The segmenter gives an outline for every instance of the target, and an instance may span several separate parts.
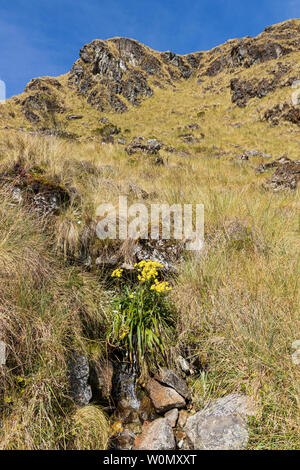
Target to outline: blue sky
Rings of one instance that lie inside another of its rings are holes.
[[[2,1],[0,7],[0,39],[1,47],[0,78],[6,82],[8,96],[20,93],[31,78],[45,75],[56,76],[67,72],[78,57],[79,49],[85,44],[96,38],[101,39],[117,36],[125,36],[134,38],[156,50],[170,50],[182,54],[195,51],[211,49],[231,38],[256,35],[269,25],[292,18],[300,17],[300,0],[112,0],[13,0],[6,2]]]

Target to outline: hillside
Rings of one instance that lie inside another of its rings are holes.
[[[152,448],[157,422],[168,411],[182,408],[173,430],[163,417],[165,448],[218,448],[217,444],[194,439],[194,420],[201,419],[204,430],[210,415],[199,415],[207,405],[233,394],[249,398],[239,422],[226,423],[221,420],[222,436],[226,434],[226,426],[238,426],[237,442],[222,442],[221,448],[274,449],[299,449],[299,264],[300,20],[292,20],[269,27],[255,38],[232,39],[210,51],[179,56],[171,52],[157,52],[129,38],[97,39],[84,46],[70,72],[60,77],[33,78],[21,94],[0,105],[0,426],[0,449],[59,449]],[[107,202],[117,207],[120,195],[126,195],[129,203],[205,204],[205,245],[200,253],[187,252],[179,240],[100,240],[96,235],[98,205]],[[140,305],[136,299],[142,290],[155,316],[143,320],[144,349],[140,347],[139,327],[130,335]],[[143,291],[135,274],[147,279],[144,261],[154,260],[165,267],[150,266],[148,275],[159,282],[162,291]],[[181,392],[158,374],[163,365],[178,374]],[[178,395],[172,406],[161,404],[161,384]]]

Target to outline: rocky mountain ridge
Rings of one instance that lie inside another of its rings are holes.
[[[43,113],[50,111],[59,114],[70,111],[65,104],[64,95],[79,96],[88,104],[100,112],[112,111],[123,114],[132,106],[138,106],[143,100],[155,95],[157,89],[175,89],[180,82],[195,79],[198,86],[208,81],[208,85],[201,88],[204,93],[213,89],[219,94],[225,88],[223,83],[212,85],[218,76],[225,73],[228,79],[225,87],[231,87],[232,102],[243,107],[253,97],[263,97],[277,88],[290,85],[295,78],[292,74],[295,63],[289,61],[289,57],[300,49],[300,20],[291,20],[286,22],[266,28],[261,34],[254,38],[250,37],[229,40],[224,44],[206,52],[197,52],[184,55],[179,55],[169,51],[157,52],[133,39],[118,37],[106,40],[95,40],[83,46],[79,54],[79,58],[74,64],[70,72],[64,76],[56,78],[35,78],[26,86],[24,94],[12,100],[20,107],[27,122],[38,123],[43,121]],[[271,61],[276,61],[275,67],[267,69],[264,77],[260,78],[242,75],[244,71],[250,70],[253,66],[266,64]]]

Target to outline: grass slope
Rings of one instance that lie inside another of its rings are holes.
[[[210,400],[234,391],[244,392],[254,397],[260,408],[260,415],[250,423],[250,449],[299,449],[299,370],[291,361],[291,343],[299,337],[299,191],[272,193],[261,188],[266,175],[256,175],[255,167],[266,160],[255,156],[243,164],[235,159],[245,150],[255,149],[277,158],[284,154],[293,159],[299,158],[300,127],[287,122],[274,127],[261,120],[264,109],[290,99],[291,88],[281,88],[261,99],[252,99],[244,109],[232,106],[229,87],[230,76],[223,72],[214,78],[207,78],[199,85],[196,77],[177,83],[176,89],[155,89],[155,95],[124,114],[100,113],[88,105],[79,95],[64,93],[64,99],[71,113],[84,115],[83,120],[66,122],[65,115],[58,115],[56,125],[78,135],[77,141],[32,134],[37,128],[27,123],[12,99],[2,109],[1,124],[10,128],[0,130],[1,172],[21,160],[27,169],[41,168],[45,177],[77,190],[77,197],[69,207],[49,223],[29,214],[24,207],[12,203],[8,190],[2,187],[0,201],[0,300],[0,338],[9,345],[9,366],[0,370],[1,449],[105,448],[108,425],[100,410],[92,405],[84,412],[79,412],[69,398],[66,371],[69,354],[76,348],[92,358],[105,353],[106,308],[111,292],[105,288],[98,269],[94,264],[89,272],[82,266],[69,263],[68,257],[77,253],[84,238],[98,249],[96,240],[90,242],[85,229],[90,223],[100,202],[107,201],[117,204],[119,193],[128,194],[129,201],[137,201],[140,187],[151,195],[146,202],[187,203],[203,203],[205,207],[205,225],[206,247],[200,262],[191,256],[182,263],[171,295],[177,311],[178,348],[186,343],[202,359],[202,374],[190,380],[196,408],[200,408]],[[132,162],[121,145],[103,145],[93,131],[99,127],[99,119],[104,116],[120,128],[127,141],[136,136],[154,137],[179,150],[191,152],[191,156],[185,158],[162,151],[161,155],[168,158],[169,166],[156,167],[150,157],[134,157]],[[271,61],[239,72],[239,77],[265,76],[277,62]],[[195,144],[185,144],[179,136],[189,123],[197,123],[200,128],[192,133],[203,140]],[[287,60],[294,64],[293,74],[299,73],[300,53],[292,53]],[[241,242],[234,234],[241,228],[248,234]],[[85,441],[87,423],[94,422]]]

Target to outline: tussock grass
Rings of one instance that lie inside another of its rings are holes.
[[[238,390],[253,396],[260,406],[260,415],[250,423],[251,435],[249,447],[255,449],[299,449],[299,372],[291,360],[291,343],[299,337],[299,188],[293,192],[271,193],[262,189],[262,182],[269,174],[255,175],[255,169],[264,159],[255,156],[245,163],[238,163],[235,158],[246,150],[258,150],[277,158],[284,154],[293,159],[299,159],[299,127],[286,123],[275,128],[260,120],[264,110],[277,103],[290,100],[290,88],[281,88],[261,99],[252,99],[244,110],[232,105],[228,84],[233,76],[223,73],[198,85],[195,78],[176,84],[176,91],[155,89],[155,95],[124,115],[112,114],[106,115],[121,131],[128,141],[134,136],[156,137],[169,146],[192,153],[188,159],[162,151],[163,159],[169,157],[169,166],[156,167],[150,157],[136,155],[133,164],[121,145],[102,145],[100,139],[91,136],[91,130],[99,127],[99,118],[104,116],[75,95],[65,97],[70,113],[83,114],[87,127],[76,121],[67,124],[67,130],[81,135],[77,142],[30,135],[12,130],[0,131],[0,174],[19,162],[27,169],[67,187],[72,195],[70,206],[50,221],[40,220],[12,201],[8,191],[1,191],[0,199],[0,338],[7,343],[9,352],[8,366],[0,371],[0,434],[1,448],[53,449],[58,448],[106,448],[108,427],[101,411],[93,405],[77,411],[68,396],[67,359],[74,347],[90,355],[91,345],[101,350],[109,321],[104,312],[110,293],[104,289],[94,265],[89,271],[73,262],[89,250],[96,256],[102,248],[94,234],[96,208],[102,201],[118,205],[119,194],[128,194],[128,204],[141,199],[140,188],[149,194],[143,203],[203,203],[205,208],[205,248],[199,259],[188,255],[182,264],[171,295],[177,312],[178,348],[188,344],[203,364],[201,375],[191,379],[195,404],[199,409],[210,400]],[[276,64],[276,60],[238,72],[243,78],[264,77]],[[200,125],[193,135],[205,134],[200,144],[185,144],[179,136],[192,121]],[[16,111],[15,126],[24,125],[24,118]],[[299,61],[299,52],[288,56],[288,60]],[[8,102],[5,113],[14,110],[13,102]],[[212,91],[204,91],[208,85],[213,85]],[[27,131],[35,129],[27,124]]]
[[[108,421],[104,414],[99,407],[89,405],[77,410],[73,416],[71,430],[70,429],[71,435],[75,437],[71,448],[77,450],[106,450],[110,434],[110,429]]]
[[[67,448],[68,440],[65,434],[68,424],[69,415],[74,407],[70,398],[67,369],[67,359],[74,349],[86,351],[91,343],[97,342],[101,351],[103,338],[103,306],[105,299],[101,285],[88,275],[75,268],[67,267],[54,251],[52,235],[47,232],[43,223],[19,206],[13,205],[8,195],[1,191],[0,201],[0,231],[1,235],[0,254],[0,337],[8,346],[8,364],[0,369],[1,422],[0,439],[2,449],[46,449]]]

